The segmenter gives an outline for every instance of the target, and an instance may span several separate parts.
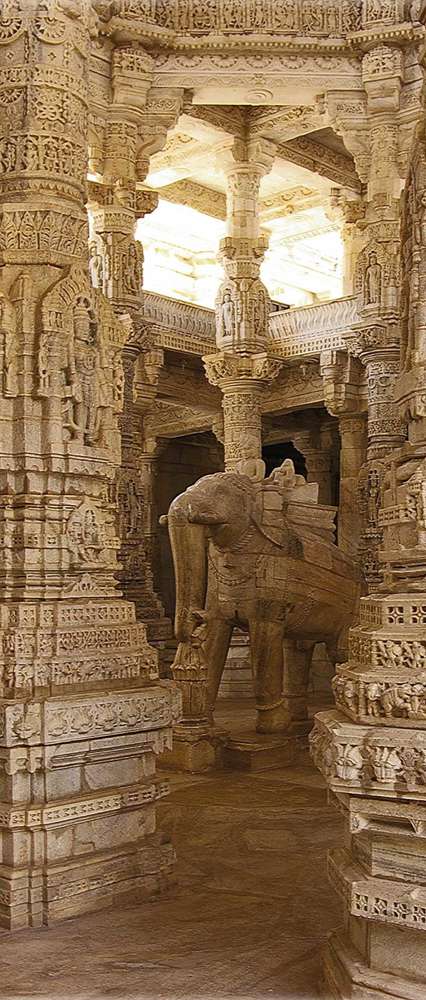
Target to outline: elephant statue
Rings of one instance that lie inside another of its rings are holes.
[[[338,548],[333,540],[335,508],[319,506],[311,496],[319,488],[296,475],[288,459],[282,475],[275,474],[260,483],[241,473],[227,472],[204,476],[171,503],[167,518],[176,582],[175,634],[179,644],[174,665],[174,677],[190,687],[193,679],[202,679],[206,698],[185,707],[186,720],[212,716],[233,630],[236,626],[249,632],[257,716],[257,731],[265,733],[279,732],[289,728],[289,716],[283,695],[283,642],[291,640],[301,648],[312,649],[317,642],[325,642],[333,662],[344,658],[347,633],[357,612],[360,593],[360,578],[355,562]]]

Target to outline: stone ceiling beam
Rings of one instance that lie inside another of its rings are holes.
[[[362,186],[351,159],[335,151],[312,139],[305,136],[277,145],[277,156],[283,159],[303,167],[314,173],[327,178],[334,183],[360,193]]]
[[[181,205],[190,207],[209,216],[225,221],[226,217],[226,196],[221,192],[200,184],[190,179],[185,179],[159,189],[159,194],[162,199]]]

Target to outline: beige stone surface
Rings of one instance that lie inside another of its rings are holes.
[[[339,842],[341,825],[338,814],[327,805],[323,782],[306,757],[296,767],[253,774],[229,772],[202,776],[171,776],[172,794],[159,808],[160,825],[177,849],[176,883],[166,898],[128,906],[116,905],[113,913],[81,916],[43,932],[38,930],[13,936],[0,931],[2,994],[6,999],[40,996],[50,1000],[74,996],[87,1000],[109,996],[146,998],[161,997],[193,999],[241,997],[260,1000],[267,996],[295,1000],[299,997],[315,1000],[320,969],[320,958],[327,932],[339,923],[340,909],[326,876],[326,848]]]

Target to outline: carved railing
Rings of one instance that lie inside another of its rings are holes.
[[[345,346],[344,334],[349,332],[353,324],[357,319],[357,298],[353,296],[319,304],[296,308],[274,313],[270,316],[269,330],[272,343],[273,353],[285,358],[300,358],[320,354],[322,350],[334,349]]]
[[[356,297],[347,297],[315,305],[294,308],[271,313],[269,326],[271,351],[276,356],[295,360],[311,356],[317,356],[324,350],[335,349],[345,346],[344,334],[349,332],[358,318]],[[215,349],[215,317],[214,310],[150,292],[144,292],[144,320],[155,328],[156,343],[163,348],[197,354],[204,354]]]
[[[156,328],[156,342],[159,346],[173,350],[181,350],[191,353],[202,354],[214,349],[215,341],[215,311],[202,306],[175,299],[155,293],[145,291],[143,297],[143,313],[145,321]]]

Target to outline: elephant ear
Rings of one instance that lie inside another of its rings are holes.
[[[287,504],[281,491],[277,488],[261,484],[256,493],[252,510],[252,520],[261,534],[274,545],[283,550],[283,554],[289,555],[296,558],[303,556],[303,545],[302,541],[287,521]]]

